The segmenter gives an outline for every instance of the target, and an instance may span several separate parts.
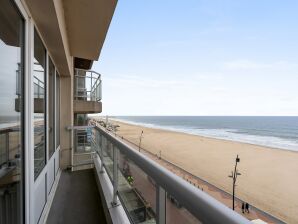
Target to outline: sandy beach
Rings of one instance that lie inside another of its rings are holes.
[[[241,174],[237,181],[236,196],[245,201],[259,208],[288,223],[298,223],[298,193],[297,189],[298,183],[298,153],[296,152],[266,147],[243,143],[204,137],[200,136],[165,130],[144,127],[125,123],[117,121],[113,121],[114,124],[120,124],[117,134],[137,144],[139,143],[139,137],[142,130],[144,131],[142,142],[142,147],[155,154],[161,153],[161,157],[183,168],[193,174],[230,193],[232,189],[232,181],[229,177],[234,166],[235,159],[238,153],[241,160],[238,166],[238,170]]]

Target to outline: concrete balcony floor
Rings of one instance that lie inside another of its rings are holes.
[[[107,223],[106,220],[99,191],[98,190],[96,181],[93,169],[87,169],[89,170],[84,170],[72,172],[68,171],[63,171],[61,175],[60,179],[49,214],[47,221],[48,224],[65,224],[72,223],[70,224],[89,223],[87,224],[98,223],[103,224]]]
[[[102,111],[102,103],[100,100],[99,102],[95,101],[76,100],[75,100],[74,101],[73,105],[74,111],[74,113],[86,114],[91,113],[101,113]]]

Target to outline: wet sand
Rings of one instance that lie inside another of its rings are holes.
[[[161,157],[181,167],[191,173],[230,193],[232,189],[232,180],[228,176],[234,168],[235,159],[238,153],[241,162],[238,165],[238,170],[241,174],[237,181],[236,196],[284,221],[288,223],[298,223],[298,153],[284,150],[231,141],[221,140],[176,132],[150,128],[113,121],[113,123],[117,123],[121,126],[118,129],[117,134],[124,137],[130,141],[139,144],[139,137],[142,130],[144,131],[141,146],[152,153],[159,155],[161,150]]]

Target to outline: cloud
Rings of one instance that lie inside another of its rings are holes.
[[[179,46],[190,45],[191,43],[191,41],[187,40],[170,40],[168,41],[164,41],[155,43],[156,46],[159,47],[172,47]]]
[[[144,74],[140,75],[129,75],[119,74],[112,77],[103,77],[103,82],[108,83],[112,86],[117,88],[121,88],[124,86],[127,88],[135,88],[139,87],[146,88],[154,88],[156,89],[161,88],[165,89],[178,88],[176,89],[186,88],[188,89],[192,87],[194,88],[201,87],[207,85],[211,83],[219,83],[223,80],[224,76],[222,73],[208,73],[196,72],[192,74],[187,74],[187,80],[181,76],[179,78],[172,76],[164,75],[160,75],[157,77],[149,77]]]
[[[273,65],[267,64],[259,63],[247,60],[234,60],[236,61],[225,62],[223,65],[224,69],[233,70],[245,70],[258,69],[271,68],[272,66]]]
[[[247,60],[233,60],[235,61],[231,61],[223,63],[223,68],[229,70],[252,70],[271,69],[293,69],[298,68],[298,64],[294,64],[287,61],[280,61],[269,63],[265,63]]]
[[[141,76],[138,76],[128,75],[126,76],[120,76],[113,78],[104,78],[103,82],[104,81],[108,82],[111,84],[117,86],[123,86],[135,88],[136,87],[159,88],[165,86],[169,86],[167,87],[174,86],[178,86],[180,82],[175,80],[165,80],[157,79],[145,78]]]

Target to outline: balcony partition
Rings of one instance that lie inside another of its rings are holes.
[[[93,166],[93,156],[95,153],[95,147],[94,136],[93,138],[95,129],[91,126],[75,126],[71,128],[71,129],[73,133],[73,145],[72,166],[72,170],[78,170],[92,168]]]
[[[123,142],[112,134],[99,127],[94,127],[92,133],[94,148],[101,162],[101,173],[106,172],[108,175],[112,184],[114,194],[112,204],[117,205],[121,203],[131,223],[238,223],[250,223],[249,221],[216,200],[179,177]]]

